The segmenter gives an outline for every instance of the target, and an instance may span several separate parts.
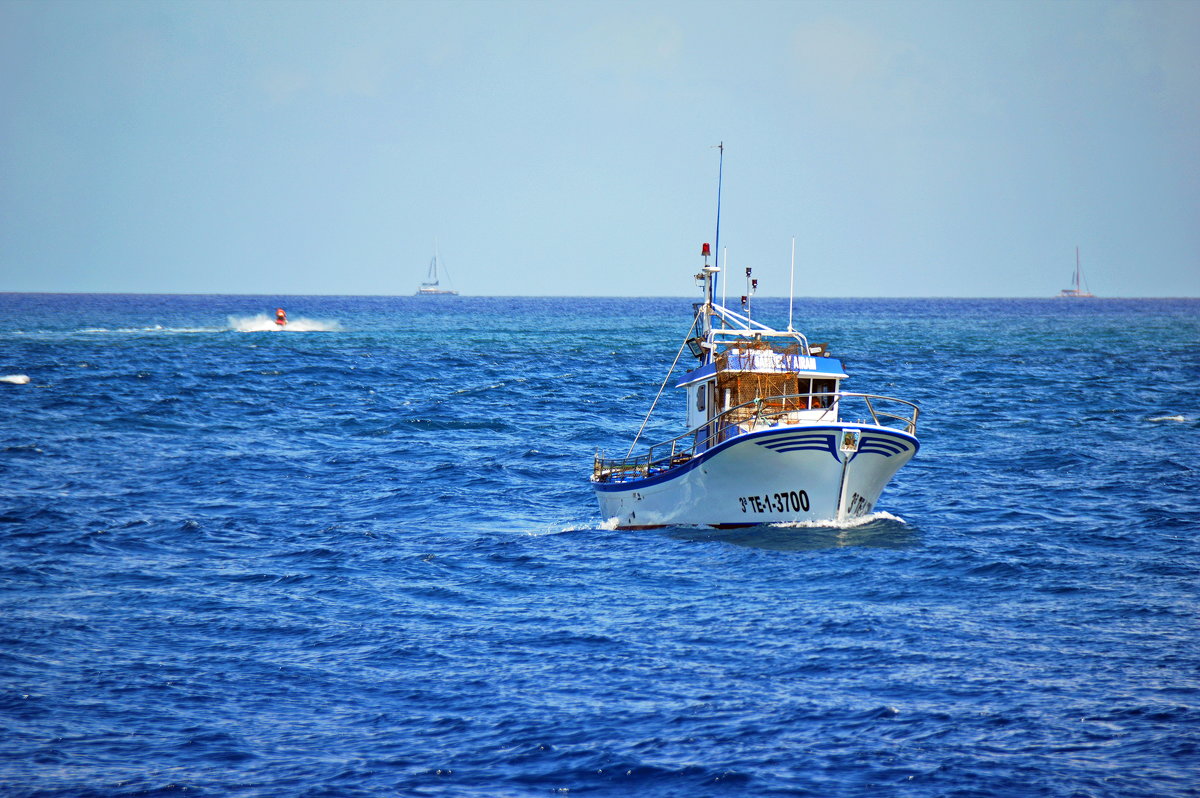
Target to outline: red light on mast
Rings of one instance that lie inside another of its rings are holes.
[[[701,256],[707,258],[711,256],[711,252],[709,243],[703,243],[702,248]]]

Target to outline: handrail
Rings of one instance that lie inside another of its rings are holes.
[[[695,456],[698,450],[703,451],[729,438],[729,429],[740,430],[747,421],[750,430],[760,426],[764,420],[817,409],[823,410],[820,417],[804,419],[808,423],[823,423],[831,411],[833,423],[839,421],[842,402],[847,399],[862,399],[875,426],[889,426],[879,418],[900,421],[908,434],[915,434],[920,409],[915,403],[889,396],[848,392],[813,392],[802,394],[784,394],[755,399],[725,410],[704,424],[673,438],[649,446],[643,455],[620,458],[604,458],[596,454],[593,477],[596,481],[645,476],[679,465]],[[872,399],[907,405],[912,411],[911,415],[902,415],[875,408]],[[789,402],[797,405],[800,399],[806,400],[804,409],[798,406],[788,407]],[[822,400],[823,408],[812,408],[816,399]],[[680,445],[689,437],[694,438],[689,445]],[[779,409],[768,409],[773,405],[780,405]],[[751,407],[755,412],[746,415]]]

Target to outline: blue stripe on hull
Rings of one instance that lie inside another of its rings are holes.
[[[754,441],[759,445],[777,452],[799,451],[805,450],[828,451],[835,460],[839,460],[836,447],[837,431],[814,431],[792,432],[765,440]]]
[[[752,442],[778,452],[806,450],[828,451],[835,460],[839,459],[836,444],[838,434],[844,429],[863,429],[861,425],[841,424],[836,426],[775,428],[747,433],[727,441],[679,465],[671,467],[645,477],[613,482],[592,482],[593,489],[600,492],[619,492],[637,490],[673,480],[693,470],[721,452],[736,445]],[[863,431],[858,454],[878,454],[888,458],[910,449],[915,456],[920,444],[915,437],[896,430],[871,428]]]

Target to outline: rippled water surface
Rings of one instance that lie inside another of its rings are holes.
[[[626,448],[687,330],[691,299],[290,298],[284,301],[293,329],[267,330],[277,298],[0,295],[0,794],[20,796],[194,795],[1083,796],[1200,796],[1200,300],[822,300],[797,303],[798,325],[845,360],[852,390],[888,394],[920,403],[922,451],[894,479],[868,523],[848,528],[605,530],[587,481],[594,451]],[[679,433],[680,399],[668,395],[651,439]],[[787,301],[763,300],[755,315],[783,323]]]

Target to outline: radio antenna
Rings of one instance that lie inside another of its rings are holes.
[[[723,173],[723,141],[717,145],[719,152],[718,188],[716,216],[716,228],[714,240],[714,252],[719,253],[721,252],[719,244],[720,226],[720,214]],[[713,278],[719,280],[720,275],[719,273]]]

